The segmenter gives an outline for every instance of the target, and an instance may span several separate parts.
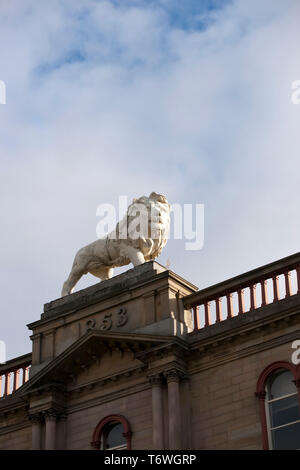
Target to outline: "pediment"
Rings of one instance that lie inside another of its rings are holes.
[[[164,336],[158,336],[130,333],[123,333],[107,332],[99,330],[90,330],[63,352],[55,358],[34,376],[15,393],[20,396],[24,396],[47,387],[50,384],[66,385],[75,377],[81,377],[88,368],[100,366],[101,362],[104,366],[103,370],[98,371],[105,377],[107,373],[114,374],[120,373],[126,368],[133,368],[143,364],[139,357],[143,354],[174,343],[174,337]],[[109,370],[109,357],[114,358],[112,361],[113,367]],[[116,354],[121,359],[116,361]]]

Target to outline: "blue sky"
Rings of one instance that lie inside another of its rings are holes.
[[[5,81],[7,89],[7,105],[0,105],[0,147],[1,165],[0,182],[1,244],[0,248],[1,316],[0,338],[7,343],[8,358],[25,353],[31,348],[26,324],[38,319],[45,303],[58,297],[76,251],[96,238],[96,209],[100,203],[117,203],[119,195],[127,195],[129,199],[154,191],[164,193],[171,203],[201,203],[205,205],[205,241],[203,249],[196,253],[184,251],[184,241],[170,240],[158,261],[165,265],[169,259],[171,269],[201,288],[266,263],[299,251],[299,127],[300,107],[291,103],[291,83],[300,79],[299,24],[300,5],[298,0],[238,0],[226,1],[164,0],[142,1],[82,0],[24,1],[11,0],[0,5],[0,79]],[[96,279],[88,276],[79,282],[78,289],[94,283]]]

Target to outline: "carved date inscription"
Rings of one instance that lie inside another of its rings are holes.
[[[91,319],[86,322],[86,331],[96,328],[102,330],[102,331],[106,331],[110,330],[113,326],[120,327],[124,326],[127,322],[128,320],[128,316],[126,308],[123,307],[122,306],[114,316],[112,313],[106,313],[102,318],[99,324],[98,325],[95,319]]]

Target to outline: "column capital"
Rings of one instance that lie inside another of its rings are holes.
[[[186,373],[185,375],[182,371],[175,368],[174,368],[164,371],[164,375],[168,383],[173,382],[178,382],[178,383],[186,377]]]
[[[158,373],[160,374],[156,374],[148,376],[148,379],[152,387],[153,386],[161,386],[163,381],[163,378],[162,374]]]
[[[43,420],[43,413],[41,412],[35,412],[37,413],[32,413],[28,415],[29,419],[30,420],[32,424],[38,424],[42,422]]]
[[[62,413],[62,412],[54,408],[50,408],[48,409],[43,411],[43,415],[45,418],[46,419],[51,420],[55,420],[59,418]]]

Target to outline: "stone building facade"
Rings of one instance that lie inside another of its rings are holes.
[[[28,326],[32,333],[32,353],[9,361],[0,366],[1,387],[0,392],[0,449],[168,449],[249,449],[300,448],[300,373],[295,346],[300,339],[300,253],[293,255],[202,290],[154,261],[148,262],[111,279],[46,304],[40,319]]]

